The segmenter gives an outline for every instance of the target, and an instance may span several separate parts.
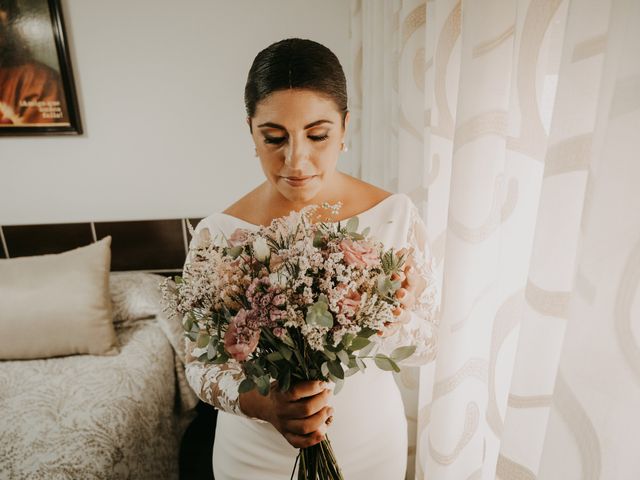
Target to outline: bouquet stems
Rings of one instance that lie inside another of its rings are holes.
[[[295,472],[296,464],[300,463],[297,480],[345,480],[339,467],[328,436],[319,443],[310,447],[300,449],[291,478],[292,479]]]

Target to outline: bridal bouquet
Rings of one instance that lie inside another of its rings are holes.
[[[346,222],[312,222],[319,206],[312,205],[274,220],[270,225],[253,230],[238,229],[228,238],[213,238],[206,228],[195,235],[183,276],[165,280],[162,287],[166,305],[180,316],[186,335],[200,348],[207,348],[198,360],[208,363],[221,364],[233,359],[241,364],[245,377],[238,387],[240,393],[255,389],[267,396],[273,380],[283,392],[297,381],[314,380],[333,381],[336,385],[334,393],[338,393],[346,377],[366,368],[364,359],[371,358],[380,369],[399,372],[398,362],[413,354],[416,346],[400,346],[389,355],[373,352],[376,336],[392,335],[397,330],[398,318],[393,312],[401,306],[394,293],[401,287],[401,270],[407,258],[407,250],[384,249],[383,244],[369,237],[369,228],[359,233],[357,216]],[[298,480],[343,479],[329,440],[326,436],[322,443],[300,450]],[[336,213],[340,205],[322,207]]]

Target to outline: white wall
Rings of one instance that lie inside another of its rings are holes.
[[[222,209],[265,178],[253,153],[253,144],[246,125],[243,98],[245,79],[257,51],[280,39],[294,36],[316,40],[334,51],[348,73],[349,32],[348,3],[344,0],[253,0],[184,0],[179,2],[164,0],[65,0],[63,5],[85,133],[78,137],[0,137],[0,225],[69,222],[91,220],[126,220],[205,216]]]

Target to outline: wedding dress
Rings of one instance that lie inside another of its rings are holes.
[[[367,362],[367,369],[346,378],[343,388],[329,402],[334,408],[334,419],[327,432],[345,480],[401,480],[405,478],[407,455],[407,425],[400,392],[392,374],[377,368],[373,362]],[[248,417],[240,410],[237,387],[244,377],[238,363],[233,360],[223,365],[206,365],[194,359],[186,362],[186,378],[201,400],[219,409],[212,460],[215,480],[289,480],[298,451],[269,423]],[[399,365],[420,365],[432,360],[436,352],[436,326],[435,315],[438,288],[432,266],[432,259],[426,236],[425,226],[413,202],[404,194],[392,194],[369,209],[357,215],[359,222],[358,232],[370,226],[370,235],[384,244],[386,248],[413,247],[412,260],[417,271],[428,280],[427,287],[417,301],[418,308],[410,313],[410,318],[395,335],[384,338],[376,337],[380,352],[389,353],[398,345],[417,345],[416,353]],[[223,213],[214,213],[199,222],[194,231],[208,228],[212,237],[222,233],[228,238],[237,228],[258,229],[257,225]],[[189,339],[185,338],[187,350],[196,358],[206,349],[197,349]]]

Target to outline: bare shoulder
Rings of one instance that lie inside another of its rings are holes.
[[[252,223],[260,223],[254,218],[252,218],[252,213],[256,211],[254,207],[259,201],[261,186],[258,186],[227,207],[223,212],[221,212]]]
[[[348,190],[350,193],[346,203],[351,205],[354,211],[353,214],[369,209],[393,194],[393,193],[351,176],[346,176],[347,180]]]

